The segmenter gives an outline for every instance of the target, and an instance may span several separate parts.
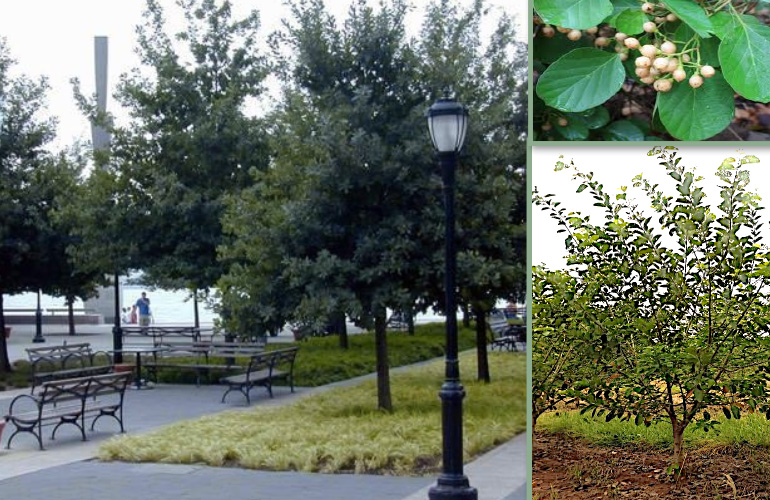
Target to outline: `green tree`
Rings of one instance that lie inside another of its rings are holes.
[[[726,159],[718,169],[720,200],[710,207],[694,173],[683,166],[675,147],[654,148],[649,154],[658,157],[674,185],[670,193],[638,175],[633,184],[642,188],[651,202],[654,218],[626,199],[625,191],[612,198],[593,175],[576,172],[580,191],[588,192],[606,215],[599,225],[578,213],[569,213],[551,197],[536,196],[535,201],[551,212],[567,235],[566,246],[570,255],[569,272],[576,279],[553,291],[570,314],[570,329],[578,330],[586,346],[584,363],[593,359],[594,375],[575,383],[571,393],[587,402],[584,410],[606,415],[606,419],[633,419],[639,424],[661,420],[671,423],[673,440],[673,467],[679,473],[683,462],[682,437],[689,424],[708,431],[718,424],[709,412],[720,407],[727,418],[740,418],[742,406],[770,414],[768,317],[768,282],[770,270],[766,247],[761,244],[759,198],[747,190],[750,175],[743,165],[760,161],[752,155]]]
[[[274,39],[284,85],[283,101],[271,118],[274,158],[273,168],[256,176],[255,186],[230,203],[225,225],[236,236],[233,243],[223,248],[224,258],[242,259],[221,282],[232,298],[227,305],[253,312],[265,323],[294,320],[320,330],[336,314],[344,312],[363,324],[373,324],[377,341],[379,407],[390,408],[386,334],[386,308],[409,311],[417,304],[437,304],[442,291],[444,214],[436,159],[430,147],[424,113],[430,102],[443,94],[450,77],[424,62],[426,57],[436,55],[405,36],[404,17],[409,7],[402,1],[373,8],[363,1],[354,2],[340,28],[319,0],[291,3],[292,18]],[[522,132],[509,125],[516,113],[510,97],[502,98],[502,86],[487,85],[476,102],[470,91],[492,74],[514,94],[522,82],[498,73],[490,59],[484,59],[473,81],[463,76],[458,88],[466,88],[469,103],[487,103],[487,127],[479,119],[470,134],[469,150],[479,152],[493,139],[515,138],[507,152],[501,147],[468,167],[468,178],[475,186],[460,195],[464,203],[472,204],[483,198],[488,221],[502,232],[487,246],[504,248],[508,259],[513,206],[523,203],[510,194],[510,186],[521,186],[519,174],[512,174],[522,151]],[[462,62],[485,56],[476,52],[481,3],[461,15],[472,18],[469,27],[457,11],[442,4],[425,21],[427,31],[433,22],[446,23],[447,38],[462,37],[463,43],[438,45],[435,50],[445,62],[464,49]],[[464,245],[463,262],[486,264],[482,245]],[[509,25],[497,31],[500,50],[510,49]],[[484,224],[468,221],[465,233],[481,240]],[[491,282],[504,283],[510,273],[506,266],[489,273]],[[506,109],[505,120],[494,124],[493,114],[500,119]],[[484,217],[477,212],[468,217]]]
[[[257,48],[259,36],[259,15],[254,11],[243,19],[232,19],[231,2],[208,0],[177,0],[177,6],[185,13],[185,30],[172,37],[168,35],[165,14],[160,2],[148,0],[143,24],[138,27],[138,53],[144,66],[122,76],[116,95],[119,102],[130,111],[131,121],[124,126],[111,126],[113,137],[107,168],[113,173],[100,175],[94,182],[109,184],[96,188],[113,193],[104,200],[131,197],[114,227],[121,243],[117,252],[133,256],[129,266],[143,270],[145,283],[171,289],[187,289],[194,299],[195,321],[198,325],[198,291],[206,295],[223,271],[223,262],[217,259],[216,247],[223,242],[221,220],[224,194],[237,191],[250,183],[249,169],[266,167],[267,158],[263,127],[258,119],[248,116],[245,109],[250,100],[259,96],[267,73],[265,63]]]
[[[49,155],[44,148],[54,138],[55,120],[44,117],[46,93],[49,87],[44,77],[36,81],[24,76],[12,76],[11,71],[15,62],[11,57],[5,39],[0,38],[0,331],[5,327],[2,298],[5,293],[16,293],[34,288],[37,273],[29,273],[35,262],[35,258],[42,253],[38,244],[45,208],[41,206],[34,197],[33,175]],[[4,335],[0,335],[0,372],[11,371]]]
[[[434,2],[428,5],[416,51],[421,65],[419,84],[423,95],[431,101],[449,89],[471,110],[470,124],[457,176],[457,265],[460,299],[469,305],[476,322],[478,366],[478,379],[490,381],[486,352],[488,331],[486,319],[499,298],[513,300],[522,293],[526,280],[524,247],[526,240],[526,181],[520,167],[526,163],[526,65],[525,46],[516,40],[515,26],[507,15],[499,16],[489,39],[483,40],[480,27],[487,14],[480,0],[463,10],[450,1]],[[434,273],[426,285],[442,283],[443,265],[432,267]],[[434,306],[443,307],[442,290],[434,290]]]

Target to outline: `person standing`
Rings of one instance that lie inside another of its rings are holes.
[[[151,317],[150,303],[150,299],[147,297],[145,292],[142,292],[140,297],[137,301],[135,305],[138,310],[139,314],[139,324],[141,327],[145,327],[149,326]],[[143,334],[146,334],[145,330],[143,330]]]

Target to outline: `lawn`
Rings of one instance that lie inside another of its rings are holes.
[[[537,430],[550,433],[559,433],[584,439],[591,443],[607,446],[620,446],[632,444],[644,444],[662,448],[672,446],[672,437],[671,424],[664,422],[660,422],[647,427],[643,425],[637,426],[631,421],[620,422],[617,418],[607,423],[603,417],[592,418],[588,415],[581,415],[576,411],[564,411],[557,413],[544,414],[538,420]],[[745,414],[739,419],[727,419],[719,412],[717,432],[705,432],[695,429],[694,423],[687,428],[684,435],[685,444],[690,447],[719,446],[734,445],[747,443],[756,446],[770,446],[770,423],[763,415]]]
[[[246,411],[232,411],[175,424],[146,435],[117,437],[102,445],[99,454],[100,459],[141,462],[190,463],[268,470],[295,470],[311,472],[345,472],[408,475],[433,474],[439,470],[441,453],[440,406],[437,393],[443,379],[443,362],[438,361],[392,376],[394,411],[389,413],[376,410],[376,383],[371,379],[353,387],[337,388],[281,408],[261,408],[257,405]],[[493,382],[489,384],[472,381],[476,370],[474,352],[465,352],[460,359],[467,395],[464,408],[465,460],[478,455],[524,431],[526,427],[526,358],[524,354],[490,353],[490,363]]]

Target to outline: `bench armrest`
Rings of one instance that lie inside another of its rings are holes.
[[[23,400],[28,399],[32,401],[36,410],[40,409],[41,400],[37,397],[32,395],[26,394],[22,394],[13,398],[8,410],[8,415],[6,415],[6,420],[14,414],[14,408],[16,404]]]

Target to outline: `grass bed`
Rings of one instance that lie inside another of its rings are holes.
[[[375,381],[368,381],[354,387],[337,388],[281,408],[254,408],[248,411],[235,411],[178,423],[146,435],[116,437],[100,447],[99,457],[104,460],[121,460],[135,462],[192,463],[269,470],[291,470],[311,472],[345,472],[408,475],[434,473],[439,470],[441,453],[440,406],[437,393],[443,379],[443,362],[438,361],[392,377],[394,413],[377,411]],[[476,370],[474,353],[466,353],[461,357],[467,395],[464,408],[464,435],[466,460],[506,441],[526,428],[526,357],[522,354],[490,353],[490,365],[493,381],[490,385],[472,381]]]
[[[632,444],[644,444],[662,448],[673,446],[671,424],[661,422],[647,427],[643,425],[637,426],[631,421],[622,422],[616,419],[608,423],[603,417],[592,418],[588,415],[580,415],[578,411],[561,411],[563,412],[544,414],[538,419],[537,430],[552,433],[560,433],[582,438],[593,443],[608,446],[620,446]],[[685,430],[684,437],[685,445],[690,447],[719,446],[727,446],[739,444],[750,444],[754,446],[770,446],[770,423],[763,415],[747,414],[738,419],[726,419],[723,415],[716,419],[721,423],[716,427],[717,432],[711,431],[707,433],[696,429],[693,423]]]

